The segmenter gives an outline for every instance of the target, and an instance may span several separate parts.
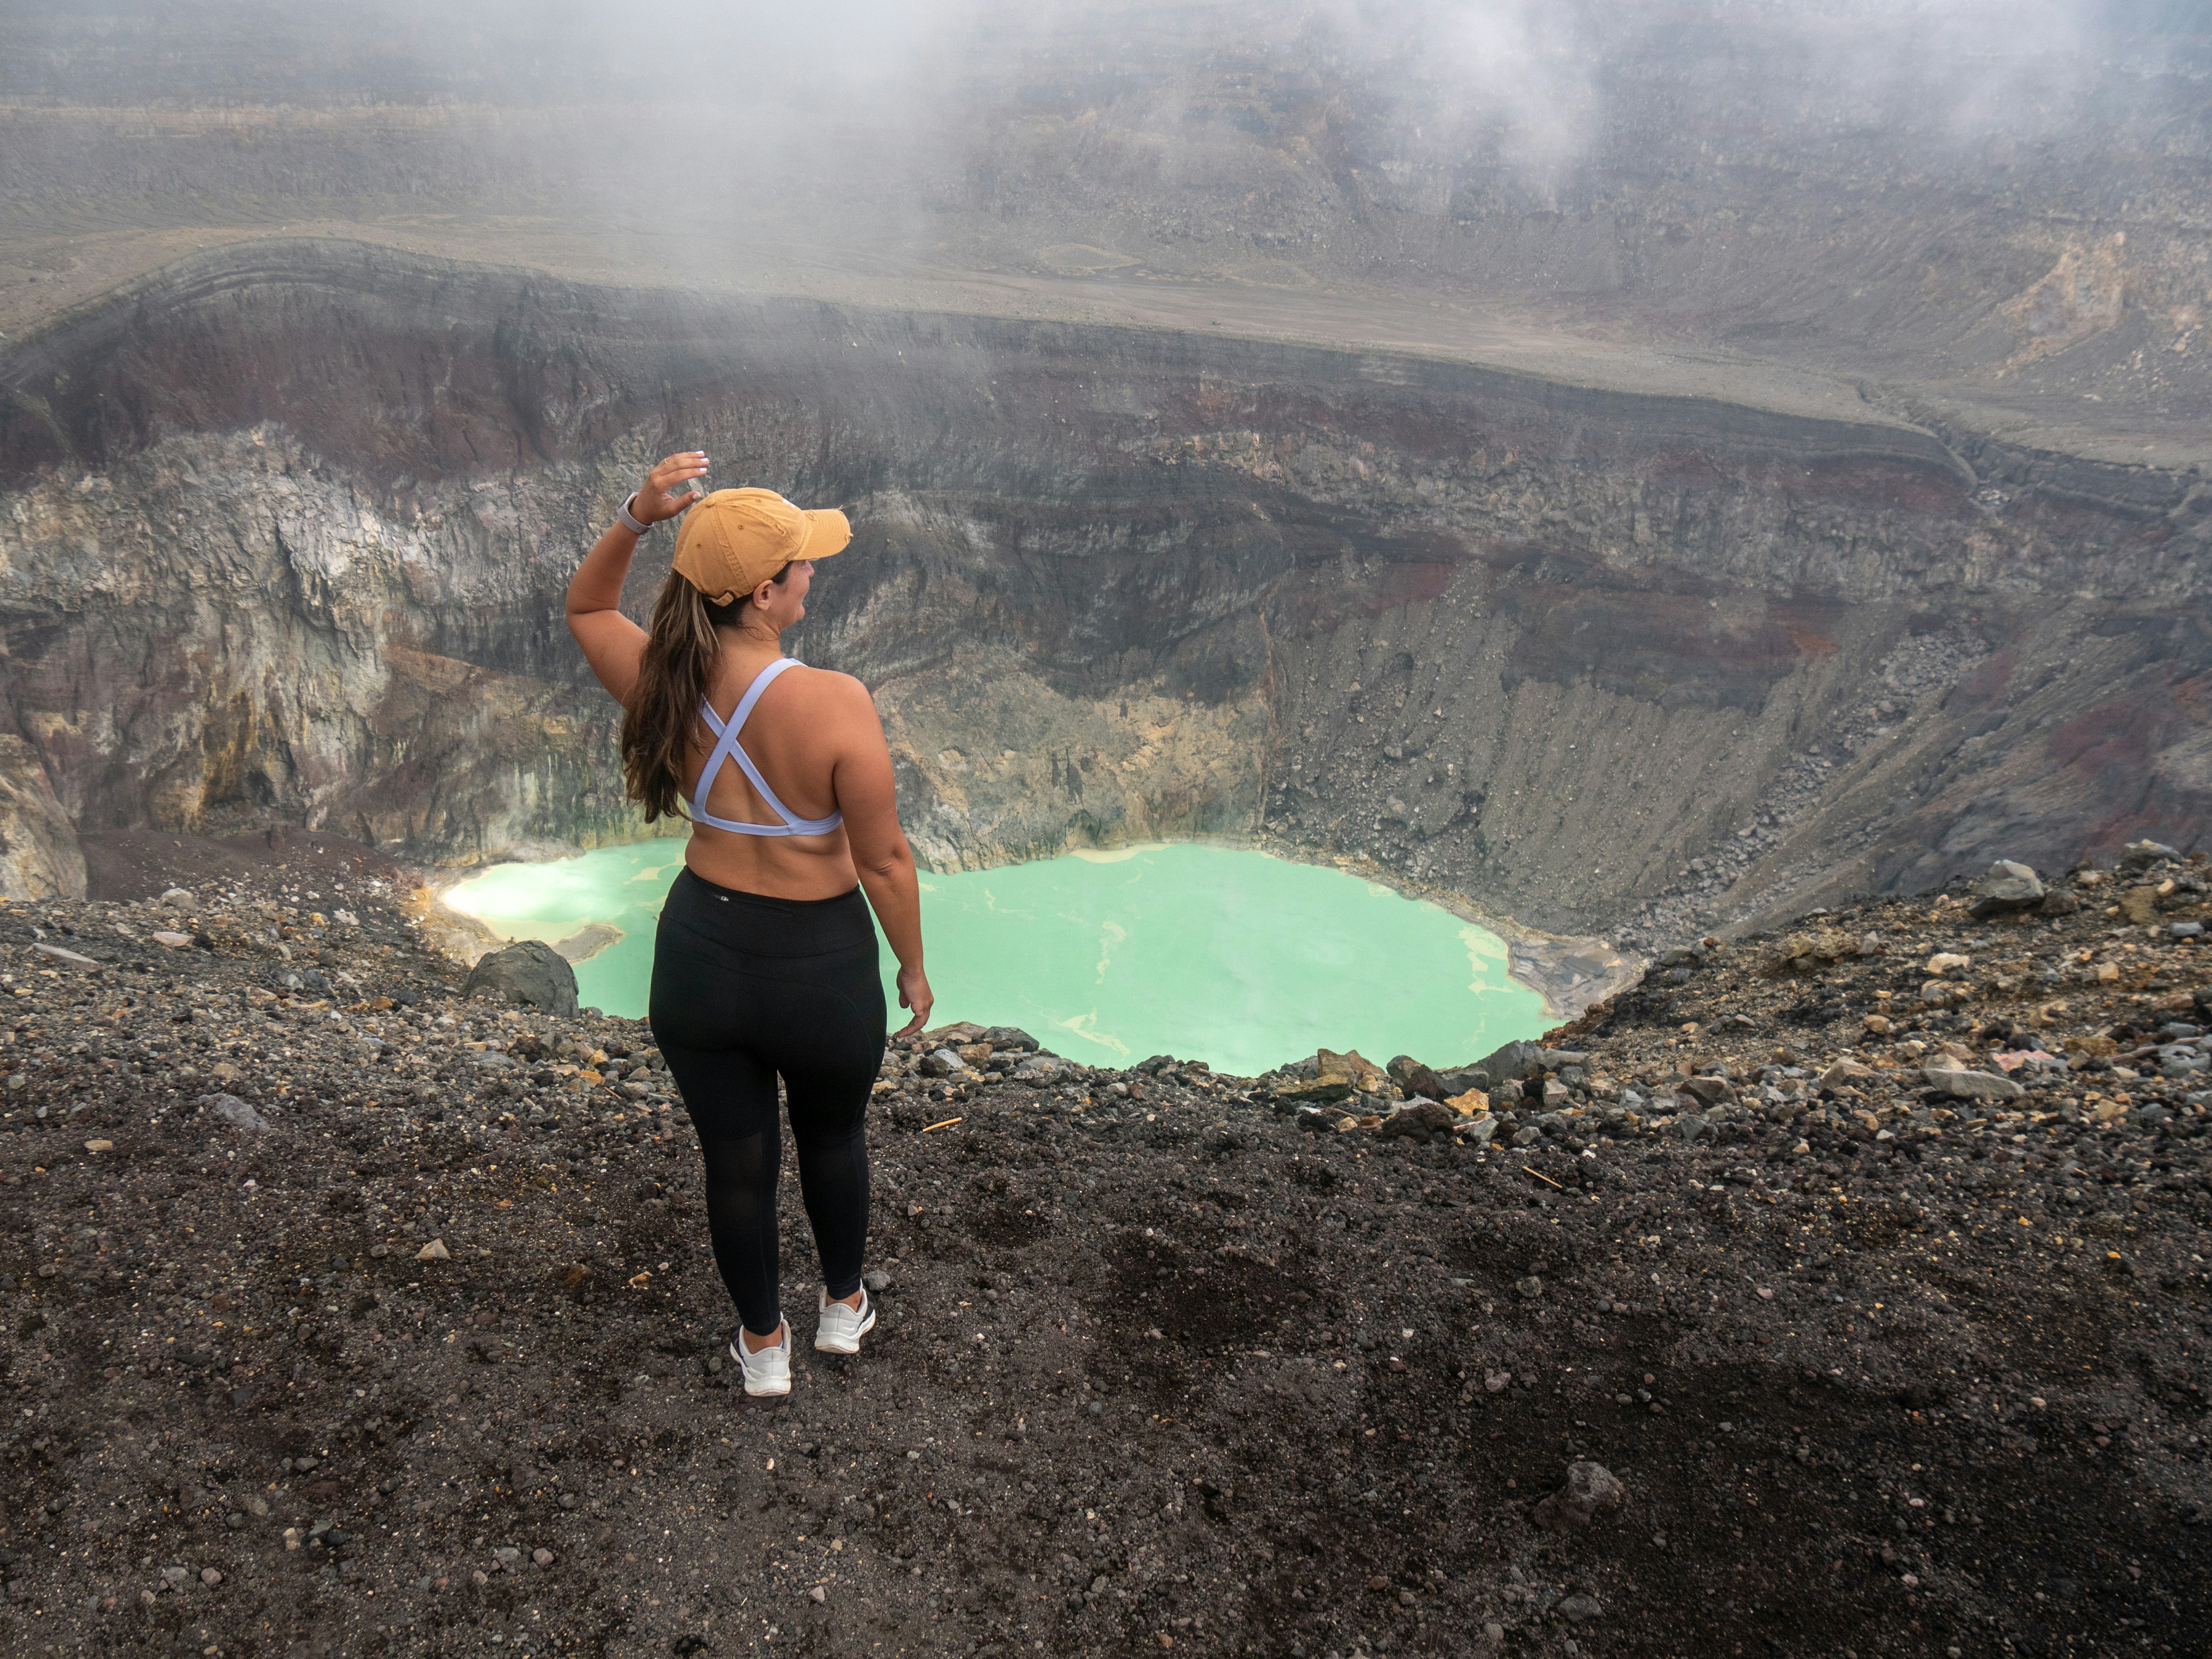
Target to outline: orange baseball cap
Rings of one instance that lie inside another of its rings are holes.
[[[788,562],[823,560],[844,550],[852,538],[847,516],[835,509],[804,510],[769,489],[744,488],[714,490],[685,512],[678,534],[672,568],[714,603],[727,604],[775,576]]]

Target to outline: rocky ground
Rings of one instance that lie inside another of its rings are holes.
[[[1625,948],[1650,954],[1690,933],[1741,922],[1762,907],[1757,896],[1747,905],[1730,891],[1765,854],[1785,843],[1791,831],[1820,810],[1823,793],[1841,770],[1859,764],[1879,764],[1883,756],[1917,740],[1948,696],[1989,653],[1988,646],[1967,629],[1908,635],[1858,684],[1855,696],[1837,708],[1820,740],[1798,745],[1732,833],[1718,835],[1706,851],[1691,858],[1643,901],[1616,935]],[[1798,848],[1794,884],[1809,887],[1844,858],[1862,854],[1873,840],[1872,825],[1863,823],[1826,848],[1817,861]]]
[[[1692,947],[1564,1030],[1456,1071],[1328,1054],[1253,1080],[1161,1059],[1119,1074],[1057,1063],[1016,1032],[953,1029],[886,1059],[876,1133],[878,1329],[857,1363],[801,1355],[787,1404],[747,1402],[720,1357],[731,1314],[708,1257],[690,1134],[642,1024],[460,997],[459,969],[423,945],[410,893],[363,862],[203,878],[155,897],[0,908],[5,1097],[0,1106],[1,1647],[13,1653],[1055,1653],[2081,1654],[2196,1652],[2212,1619],[2203,1424],[2207,1301],[2206,867],[2143,848],[2112,869],[1809,916],[1792,934]],[[790,1309],[805,1337],[812,1251],[788,1204]]]

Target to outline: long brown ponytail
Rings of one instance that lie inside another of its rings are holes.
[[[685,793],[686,750],[695,727],[702,727],[697,710],[711,684],[720,647],[716,628],[738,626],[752,600],[744,593],[727,605],[711,603],[688,579],[671,571],[656,601],[637,678],[623,724],[620,742],[627,795],[644,805],[647,822],[684,816],[679,805]],[[787,565],[771,580],[781,585],[788,573]]]

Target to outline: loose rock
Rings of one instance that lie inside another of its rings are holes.
[[[1969,912],[1977,921],[2026,909],[2040,902],[2045,896],[2045,887],[2032,867],[2017,862],[2001,860],[1993,864],[1976,889],[1978,896]]]
[[[264,1132],[270,1127],[268,1122],[251,1103],[228,1092],[219,1092],[201,1097],[199,1103],[210,1109],[222,1121],[234,1127],[249,1132]]]
[[[1540,1502],[1532,1513],[1532,1520],[1546,1531],[1567,1532],[1583,1529],[1600,1516],[1620,1509],[1626,1500],[1626,1487],[1607,1468],[1595,1462],[1577,1461],[1569,1465],[1566,1486]]]
[[[536,940],[526,940],[484,955],[472,968],[460,989],[464,998],[484,994],[501,995],[519,1004],[533,1006],[556,1016],[574,1016],[579,1009],[574,969],[552,946]]]
[[[1930,1065],[1923,1069],[1923,1075],[1930,1085],[1952,1097],[1964,1099],[2013,1100],[2023,1097],[2024,1088],[2006,1077],[1956,1067],[1958,1066]]]

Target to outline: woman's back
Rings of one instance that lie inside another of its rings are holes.
[[[758,697],[735,739],[793,817],[818,821],[842,811],[837,793],[838,764],[859,733],[852,718],[854,690],[866,695],[849,676],[799,666],[780,672]],[[853,888],[857,877],[850,842],[842,823],[820,834],[751,835],[715,828],[696,818],[686,864],[704,878],[723,886],[778,897],[811,899],[832,896]],[[780,659],[775,650],[733,637],[720,654],[707,699],[718,719],[726,724],[756,680]],[[785,820],[761,794],[732,755],[708,779],[704,805],[713,817],[781,829]],[[696,803],[700,775],[717,746],[717,734],[702,717],[696,719],[686,749],[685,799]]]

